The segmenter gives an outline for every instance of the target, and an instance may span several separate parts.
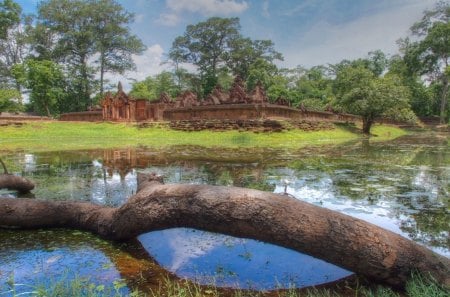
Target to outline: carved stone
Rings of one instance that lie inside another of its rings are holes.
[[[251,104],[252,103],[259,104],[268,102],[268,98],[267,97],[263,86],[261,82],[259,81],[258,81],[250,97]]]
[[[248,100],[243,81],[238,75],[235,79],[233,84],[229,93],[229,98],[228,103],[247,103]]]

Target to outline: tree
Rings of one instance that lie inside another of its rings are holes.
[[[313,68],[307,69],[298,68],[296,71],[298,76],[294,81],[295,87],[294,91],[296,95],[296,105],[301,104],[308,109],[317,110],[325,110],[326,107],[334,97],[332,90],[332,79],[327,75],[328,69],[324,66],[314,66]]]
[[[439,103],[437,99],[433,94],[433,89],[434,85],[431,85],[431,88],[426,86],[420,76],[417,72],[411,72],[404,58],[398,55],[391,57],[388,75],[396,75],[402,80],[402,84],[408,87],[411,93],[411,108],[417,116],[426,117],[439,114]]]
[[[85,110],[90,102],[90,96],[93,90],[94,69],[88,65],[89,58],[94,55],[96,42],[94,29],[95,23],[94,12],[89,4],[93,1],[69,0],[49,0],[38,3],[38,26],[46,27],[44,33],[50,34],[53,38],[54,46],[51,56],[52,60],[60,63],[64,63],[76,83],[71,89],[75,92],[78,97],[77,109]]]
[[[270,40],[255,40],[253,41],[249,38],[237,38],[239,39],[233,40],[231,45],[232,49],[229,53],[226,53],[226,64],[227,66],[235,76],[240,76],[243,80],[247,80],[251,67],[260,59],[272,64],[276,60],[283,60],[282,54],[276,51],[274,47],[274,43]]]
[[[176,59],[182,62],[192,63],[198,67],[201,73],[209,73],[215,78],[219,68],[225,65],[226,57],[226,53],[230,51],[233,42],[241,37],[239,32],[240,26],[238,18],[226,18],[212,17],[205,21],[194,25],[188,25],[183,36],[179,36],[174,40],[170,54],[170,58]]]
[[[0,2],[0,21],[2,28],[0,40],[0,83],[1,87],[7,90],[13,88],[19,93],[21,92],[20,84],[15,80],[11,71],[13,66],[16,64],[22,63],[26,53],[27,35],[24,29],[27,24],[23,22],[29,22],[30,18],[21,18],[21,8],[18,4],[8,0]],[[21,104],[21,96],[18,96],[18,103]]]
[[[18,102],[20,101],[21,95],[17,90],[13,89],[4,89],[0,88],[0,113],[3,111],[7,111],[12,112],[19,111],[23,108],[22,107]]]
[[[402,42],[402,51],[404,52],[405,60],[410,68],[411,72],[421,75],[427,75],[428,79],[433,82],[438,82],[441,84],[440,101],[440,109],[439,114],[441,123],[445,123],[447,115],[448,95],[450,70],[449,69],[450,43],[450,4],[447,0],[438,2],[433,10],[425,11],[422,20],[414,24],[411,28],[412,35],[421,39],[419,41],[411,42],[407,39]]]
[[[408,88],[403,86],[398,78],[394,76],[376,77],[373,72],[361,66],[353,67],[349,66],[338,72],[335,82],[336,104],[347,112],[362,116],[363,123],[363,133],[370,134],[370,129],[376,118],[383,116],[402,115],[412,117],[409,105],[410,94]]]
[[[97,26],[95,26],[96,46],[99,56],[98,60],[100,75],[100,96],[103,96],[104,86],[104,76],[106,72],[118,73],[123,74],[126,70],[135,70],[135,65],[132,58],[132,54],[141,54],[145,49],[145,47],[140,39],[136,36],[130,34],[130,29],[126,26],[133,21],[134,15],[124,10],[122,6],[113,0],[99,0],[93,2]]]
[[[148,77],[143,81],[132,83],[132,89],[130,95],[136,98],[141,98],[150,100],[154,100],[158,99],[160,95],[164,92],[173,98],[179,94],[180,90],[176,84],[174,75],[169,72],[165,71],[157,75]]]
[[[130,55],[142,52],[144,48],[140,40],[136,36],[131,35],[127,26],[133,19],[133,15],[123,10],[122,6],[113,0],[48,0],[40,3],[38,7],[38,16],[34,38],[35,43],[33,46],[38,54],[38,59],[50,59],[56,62],[65,64],[66,75],[72,79],[67,83],[71,84],[66,90],[72,94],[67,97],[76,100],[75,104],[66,104],[68,111],[84,110],[93,104],[91,96],[97,86],[96,73],[100,74],[99,89],[103,93],[104,77],[105,72],[113,72],[122,73],[126,70],[133,69],[134,65]],[[88,62],[97,57],[99,59],[92,65]]]
[[[6,39],[9,28],[10,29],[20,22],[20,17],[22,9],[19,4],[11,0],[4,0],[0,2],[0,39]]]
[[[66,93],[64,88],[65,84],[64,77],[62,70],[56,63],[48,60],[37,60],[29,59],[23,64],[16,65],[13,70],[17,78],[26,88],[30,90],[30,94],[29,98],[32,106],[35,111],[42,115],[51,116],[58,113],[58,103],[63,101]]]
[[[256,64],[261,60],[273,65],[273,60],[283,60],[281,53],[275,51],[273,42],[269,40],[256,40],[254,41],[249,38],[244,38],[240,33],[240,24],[238,18],[222,18],[214,17],[194,25],[188,25],[184,34],[176,38],[169,53],[169,57],[174,63],[177,70],[181,63],[189,63],[193,64],[197,67],[202,84],[203,95],[207,95],[219,81],[219,76],[227,72],[240,77],[245,80],[250,77],[252,68]]]

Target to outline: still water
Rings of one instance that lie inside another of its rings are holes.
[[[166,183],[185,183],[241,186],[280,193],[285,192],[299,199],[348,214],[376,224],[418,242],[450,258],[450,214],[449,210],[450,174],[450,149],[448,135],[418,135],[404,137],[388,143],[355,142],[336,147],[304,148],[297,150],[260,149],[228,149],[179,146],[160,149],[141,147],[101,150],[32,153],[28,151],[0,153],[10,171],[31,178],[38,185],[31,196],[36,199],[65,200],[78,200],[118,207],[136,192],[136,172],[154,172],[164,175]],[[11,288],[11,283],[32,285],[44,284],[50,280],[87,279],[97,285],[111,286],[111,290],[125,291],[139,283],[156,284],[168,275],[191,279],[202,284],[213,283],[220,286],[260,289],[273,289],[281,287],[301,287],[329,282],[348,276],[351,272],[305,255],[265,243],[195,230],[180,228],[142,234],[136,241],[119,245],[103,241],[91,235],[72,230],[33,231],[0,231],[0,286]],[[18,199],[16,192],[0,190],[0,195]],[[123,285],[116,282],[122,278]],[[27,291],[19,286],[17,290]]]

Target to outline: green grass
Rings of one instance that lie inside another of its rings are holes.
[[[208,147],[226,147],[230,148],[247,147],[301,148],[308,145],[337,144],[359,138],[363,136],[343,126],[338,126],[333,130],[326,130],[310,132],[296,130],[274,133],[262,133],[231,131],[219,132],[206,131],[190,132],[177,131],[162,127],[139,128],[135,125],[123,123],[98,123],[76,122],[29,122],[19,126],[7,126],[1,128],[0,145],[0,150],[14,150],[21,149],[37,151],[87,149],[138,146],[159,147],[177,145],[198,145]],[[374,134],[378,134],[376,140],[388,140],[406,134],[404,130],[391,126],[374,126]]]

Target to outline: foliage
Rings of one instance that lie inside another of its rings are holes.
[[[438,2],[433,10],[425,11],[422,20],[414,24],[411,28],[412,35],[421,39],[417,41],[413,42],[408,39],[401,40],[401,49],[404,54],[404,59],[409,71],[413,75],[426,75],[430,82],[441,84],[440,94],[438,95],[440,103],[439,112],[441,123],[446,122],[448,107],[449,69],[450,41],[448,37],[450,34],[450,4],[447,0]]]
[[[40,61],[29,59],[24,64],[16,65],[14,69],[14,72],[17,78],[24,86],[30,90],[30,102],[36,112],[42,115],[52,116],[53,115],[58,114],[58,103],[62,102],[65,96],[64,83],[64,76],[60,66],[51,61],[45,60]]]
[[[18,102],[21,95],[17,90],[13,89],[0,89],[0,114],[2,111],[13,112],[19,111],[23,108],[22,107]]]
[[[225,64],[226,58],[226,54],[232,47],[232,43],[240,38],[239,30],[240,30],[239,18],[226,18],[212,17],[205,21],[194,25],[188,25],[183,36],[177,37],[173,43],[170,58],[178,61],[191,63],[197,66],[200,72],[204,74],[209,72],[214,78],[219,68]]]
[[[336,105],[342,108],[347,112],[362,116],[363,120],[363,132],[369,134],[370,129],[376,118],[384,116],[401,115],[405,117],[413,117],[410,111],[409,104],[410,94],[408,88],[403,86],[397,77],[393,76],[376,77],[373,72],[360,66],[354,67],[350,66],[338,71],[334,86],[336,97]]]
[[[122,6],[113,0],[49,0],[38,3],[38,18],[32,34],[32,48],[37,54],[37,59],[48,59],[65,65],[64,69],[68,78],[66,82],[67,99],[75,102],[67,102],[61,105],[62,111],[84,111],[89,106],[93,106],[92,95],[97,88],[97,81],[94,75],[99,72],[100,76],[99,87],[102,93],[104,86],[104,74],[107,72],[122,73],[126,70],[130,70],[135,67],[130,55],[142,52],[144,48],[141,41],[135,36],[131,35],[127,25],[132,21],[133,15],[125,11]],[[93,64],[89,62],[96,56],[100,57]]]
[[[0,3],[0,27],[2,27],[0,35],[0,87],[6,89],[16,89],[20,94],[21,90],[20,85],[15,79],[12,73],[12,69],[15,64],[22,63],[26,50],[27,35],[24,28],[29,19],[21,16],[21,7],[16,3],[10,0],[6,0]],[[18,103],[21,104],[22,96],[18,96]]]
[[[232,41],[232,50],[227,53],[226,62],[227,66],[235,76],[240,76],[244,81],[248,78],[251,67],[258,61],[261,60],[273,65],[275,60],[283,60],[282,54],[276,51],[273,41],[269,40],[255,40],[253,41],[249,38],[240,38]]]
[[[132,89],[130,95],[136,98],[141,98],[150,100],[154,100],[158,99],[160,95],[164,92],[168,94],[171,98],[175,98],[179,94],[180,90],[176,84],[174,75],[169,72],[165,71],[157,75],[148,77],[144,80],[139,82],[134,82],[132,85]]]
[[[169,53],[169,58],[174,62],[177,72],[180,63],[191,63],[197,67],[201,84],[202,91],[200,95],[208,95],[219,81],[219,74],[230,72],[234,75],[238,75],[245,80],[250,76],[252,66],[262,60],[273,65],[273,60],[282,60],[282,55],[275,51],[273,42],[269,40],[252,40],[249,38],[244,38],[240,33],[240,23],[238,18],[226,18],[212,17],[205,21],[194,25],[188,25],[183,36],[176,37]]]
[[[13,27],[20,22],[21,6],[15,2],[11,0],[4,0],[0,2],[0,39],[6,39],[8,30]]]
[[[141,54],[145,49],[145,47],[140,39],[136,36],[131,34],[127,25],[133,21],[133,14],[124,10],[122,6],[113,0],[102,0],[93,2],[93,10],[97,19],[95,29],[96,42],[95,46],[99,54],[98,62],[100,70],[100,94],[103,94],[104,86],[104,73],[109,72],[122,74],[128,70],[135,70],[135,65],[132,58],[132,54]]]
[[[417,116],[431,116],[439,113],[439,103],[433,93],[433,87],[427,87],[421,79],[420,75],[409,72],[408,66],[405,59],[397,55],[391,58],[390,63],[389,70],[388,74],[397,75],[402,81],[403,85],[407,86],[411,93],[411,108]]]

